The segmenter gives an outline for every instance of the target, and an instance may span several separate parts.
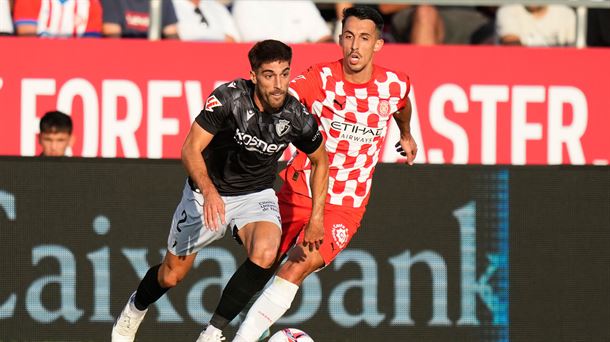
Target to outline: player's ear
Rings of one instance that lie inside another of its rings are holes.
[[[250,78],[253,83],[256,84],[257,82],[256,76],[256,72],[253,70],[251,70],[250,73]]]
[[[70,134],[69,143],[69,147],[73,147],[76,141],[76,138],[74,134]]]
[[[380,51],[384,44],[384,40],[380,38],[375,41],[374,50],[374,52],[376,52]]]

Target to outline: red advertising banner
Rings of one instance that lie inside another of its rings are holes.
[[[605,83],[610,77],[610,49],[530,49],[526,48],[449,46],[425,47],[386,44],[376,58],[378,64],[406,72],[412,79],[411,100],[413,104],[412,130],[419,144],[420,152],[416,161],[422,163],[475,164],[607,164],[610,159],[610,139],[606,131],[610,128],[610,94]],[[39,117],[46,111],[56,109],[69,113],[74,118],[76,142],[71,155],[90,157],[178,158],[181,145],[195,116],[199,113],[207,96],[219,83],[239,77],[248,77],[249,65],[246,57],[251,44],[192,43],[165,41],[156,42],[129,40],[57,40],[7,37],[0,39],[0,155],[37,155],[40,150],[37,143]],[[294,45],[293,77],[314,63],[340,58],[340,49],[334,44]],[[392,125],[380,160],[384,162],[401,161],[391,147],[398,140],[398,129]]]

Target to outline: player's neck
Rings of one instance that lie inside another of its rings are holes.
[[[359,71],[353,71],[348,68],[344,66],[343,67],[344,81],[354,84],[363,84],[367,83],[372,79],[374,67],[372,63]]]

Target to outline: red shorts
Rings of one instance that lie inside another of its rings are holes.
[[[319,251],[326,265],[329,265],[340,252],[345,249],[360,226],[361,220],[364,214],[364,208],[354,208],[335,205],[326,203],[324,213],[324,239]],[[304,235],[304,229],[309,220],[311,213],[311,199],[307,196],[295,193],[286,187],[282,187],[278,194],[279,205],[282,224],[282,237],[280,249],[280,255],[284,254],[296,243],[302,242]]]

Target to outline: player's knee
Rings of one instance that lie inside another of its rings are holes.
[[[304,257],[304,254],[300,254],[298,249],[294,249],[289,256],[289,260],[283,265],[278,273],[278,276],[293,283],[298,285],[302,283],[307,276],[324,265],[320,258]]]
[[[249,258],[252,262],[261,267],[265,269],[271,267],[274,263],[276,259],[278,246],[266,245],[264,246],[259,246],[253,250]]]

